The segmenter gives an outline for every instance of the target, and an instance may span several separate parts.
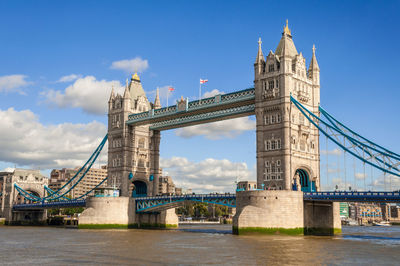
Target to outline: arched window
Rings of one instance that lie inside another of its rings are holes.
[[[276,142],[277,149],[281,149],[281,140],[280,139],[276,140],[277,144]]]

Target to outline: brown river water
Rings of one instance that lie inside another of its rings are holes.
[[[331,237],[301,236],[270,235],[264,236],[237,236],[231,234],[231,225],[182,225],[179,229],[171,230],[83,230],[48,227],[18,227],[4,226],[0,227],[0,265],[149,265],[197,265],[202,264],[225,265],[346,265],[350,264],[363,265],[400,265],[400,227],[344,227],[342,235]]]

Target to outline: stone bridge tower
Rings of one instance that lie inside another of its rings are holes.
[[[291,103],[290,99],[291,95],[315,114],[319,114],[318,108],[320,101],[320,82],[319,78],[320,72],[313,46],[312,58],[307,71],[305,57],[296,50],[287,22],[275,52],[270,51],[265,59],[262,52],[260,39],[258,52],[254,66],[255,74],[254,84],[256,95],[257,149],[257,183],[260,188],[263,184],[266,189],[312,191],[319,190],[320,174],[319,132]]]
[[[156,131],[150,130],[148,125],[138,126],[130,126],[126,124],[129,115],[149,111],[154,108],[161,108],[158,93],[154,105],[148,100],[142,86],[139,76],[134,73],[129,83],[127,79],[124,95],[115,94],[113,89],[109,99],[108,118],[108,138],[109,142],[108,159],[108,175],[109,173],[108,185],[115,186],[121,190],[121,196],[132,196],[132,192],[141,195],[156,195],[158,190],[158,182],[160,171],[158,166],[159,154],[160,132]]]
[[[0,186],[1,190],[0,201],[0,217],[4,217],[9,224],[36,224],[45,222],[47,217],[47,210],[38,210],[34,211],[30,210],[18,211],[14,211],[13,208],[14,204],[30,203],[32,202],[22,196],[15,187],[16,185],[34,195],[41,198],[45,196],[45,186],[48,186],[49,179],[42,175],[39,170],[16,169],[12,172],[0,172]]]

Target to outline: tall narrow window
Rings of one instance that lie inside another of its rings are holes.
[[[138,143],[138,147],[141,148],[145,148],[145,139],[144,138],[140,138]]]
[[[268,115],[266,115],[264,116],[265,124],[266,125],[270,124],[270,116]]]
[[[271,145],[271,150],[275,150],[276,149],[276,145],[275,140],[272,140]]]
[[[269,64],[268,70],[270,71],[268,72],[273,72],[274,70],[274,64]]]
[[[271,149],[271,141],[267,141],[266,149],[267,151]]]
[[[275,87],[278,88],[279,88],[279,81],[277,78],[275,82]]]
[[[280,123],[281,121],[281,115],[279,112],[277,115],[277,123]]]
[[[273,88],[274,90],[274,80],[270,80],[269,82],[268,80],[268,89],[272,90]]]
[[[276,142],[277,149],[281,149],[281,140],[280,139],[276,140],[277,144]]]

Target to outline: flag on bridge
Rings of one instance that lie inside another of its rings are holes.
[[[169,87],[168,90],[169,91],[173,91],[176,90],[172,87]]]
[[[204,83],[208,82],[208,79],[200,79],[200,84],[204,84]]]

